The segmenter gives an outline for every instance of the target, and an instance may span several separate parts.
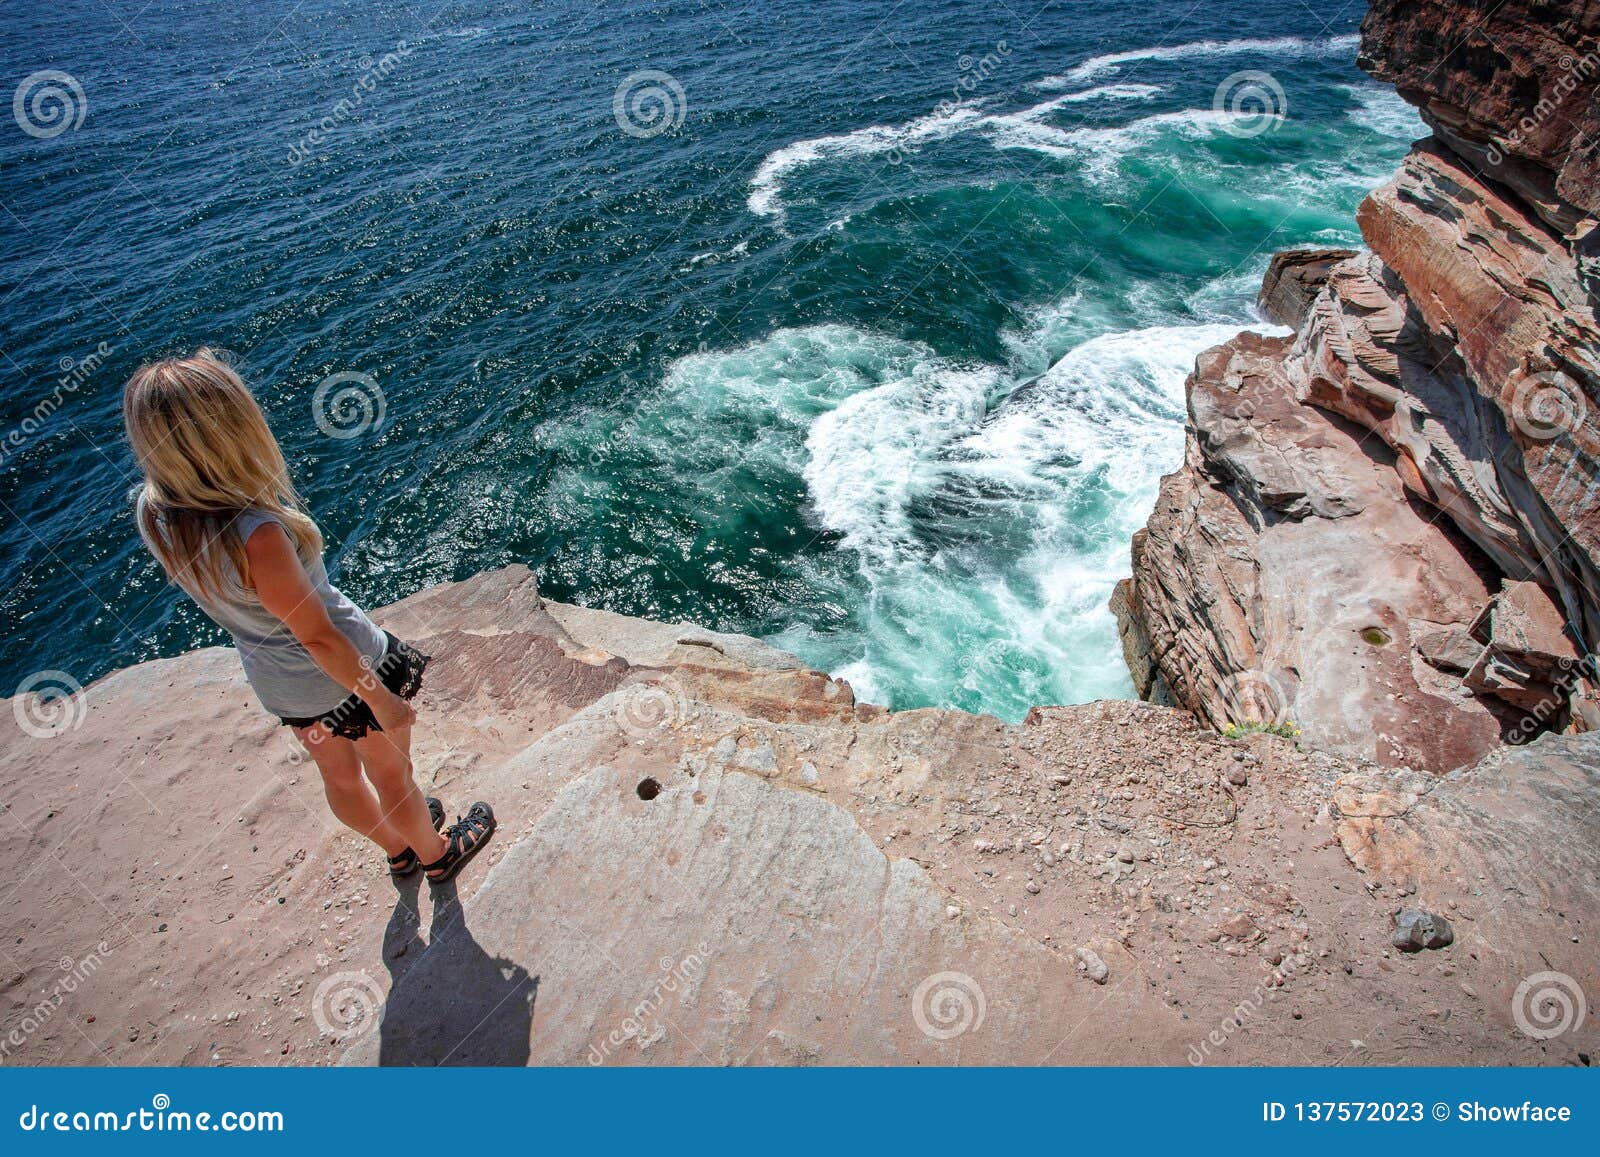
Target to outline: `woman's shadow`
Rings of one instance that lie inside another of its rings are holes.
[[[488,1065],[524,1066],[529,1061],[532,1018],[539,980],[513,961],[491,956],[473,939],[453,881],[432,889],[433,906],[427,944],[421,938],[417,903],[421,876],[395,882],[401,895],[385,931],[383,956],[391,975],[391,987],[380,1027],[379,1065],[388,1066]],[[429,966],[419,970],[416,966],[425,958]]]

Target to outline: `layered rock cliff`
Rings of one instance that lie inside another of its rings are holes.
[[[1140,691],[1189,706],[1215,726],[1299,728],[1308,743],[1350,757],[1441,772],[1472,762],[1503,743],[1600,727],[1592,655],[1600,630],[1600,348],[1596,160],[1600,129],[1600,8],[1585,3],[1375,0],[1363,25],[1360,64],[1419,108],[1433,135],[1415,144],[1396,177],[1364,201],[1357,217],[1370,253],[1280,254],[1263,285],[1262,309],[1298,330],[1281,343],[1245,335],[1202,356],[1188,385],[1190,433],[1184,468],[1164,481],[1157,509],[1134,545],[1134,575],[1114,600]]]

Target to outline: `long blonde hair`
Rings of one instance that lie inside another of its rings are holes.
[[[188,356],[151,362],[138,368],[124,387],[123,411],[128,440],[145,480],[136,497],[138,530],[171,579],[191,593],[209,597],[236,596],[241,585],[249,585],[248,568],[242,542],[230,525],[248,507],[268,511],[279,518],[305,563],[321,554],[322,537],[293,486],[282,452],[250,390],[221,353],[202,347]]]

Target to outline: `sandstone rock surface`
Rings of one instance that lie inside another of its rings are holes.
[[[1334,267],[1357,255],[1355,251],[1347,249],[1282,250],[1272,257],[1259,294],[1259,303],[1262,310],[1271,320],[1298,330],[1318,293]]]
[[[478,797],[493,800],[503,823],[493,845],[448,889],[390,882],[379,856],[330,821],[305,754],[253,704],[233,653],[216,647],[118,672],[87,688],[72,726],[51,738],[0,723],[5,855],[30,866],[7,910],[7,1063],[239,1064],[418,1063],[707,1064],[920,1063],[1570,1063],[1596,1045],[1592,1027],[1540,1041],[1518,1030],[1508,1000],[1538,959],[1593,986],[1594,848],[1600,844],[1595,738],[1548,739],[1449,780],[1340,760],[1267,735],[1227,742],[1183,711],[1130,702],[1037,708],[1021,726],[940,709],[892,713],[856,702],[847,687],[756,641],[544,602],[523,567],[421,592],[378,616],[436,656],[420,697],[415,753],[421,781],[457,812]],[[1459,943],[1416,959],[1389,947],[1393,913],[1416,904],[1449,915]]]
[[[1371,0],[1363,25],[1359,64],[1375,77],[1392,83],[1442,138],[1451,143],[1494,146],[1499,156],[1521,162],[1517,172],[1537,175],[1554,199],[1591,214],[1600,212],[1600,87],[1600,15],[1593,4],[1570,0]]]
[[[1474,761],[1500,742],[1501,724],[1487,704],[1413,656],[1420,637],[1434,631],[1465,635],[1491,601],[1491,591],[1450,532],[1411,503],[1387,450],[1325,411],[1300,404],[1280,362],[1287,341],[1247,335],[1202,356],[1190,385],[1191,437],[1186,468],[1166,478],[1148,528],[1134,543],[1135,578],[1127,595],[1165,686],[1214,726],[1298,726],[1306,741],[1323,750],[1394,766],[1454,767]]]

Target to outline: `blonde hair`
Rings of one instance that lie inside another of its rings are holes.
[[[151,362],[138,368],[124,387],[123,411],[128,440],[145,480],[135,500],[138,530],[171,579],[191,593],[211,597],[236,596],[249,581],[244,545],[231,529],[233,521],[249,507],[278,516],[304,563],[321,554],[322,537],[292,484],[282,452],[250,390],[222,354],[203,346],[187,356]]]

